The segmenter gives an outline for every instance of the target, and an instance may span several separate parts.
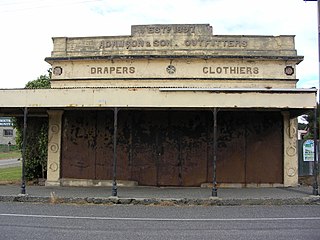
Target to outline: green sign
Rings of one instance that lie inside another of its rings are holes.
[[[10,126],[10,128],[13,124],[12,123],[12,119],[10,118],[2,117],[4,118],[0,118],[0,126],[2,127],[6,127]]]
[[[303,161],[314,161],[314,141],[312,140],[306,140],[303,144]]]

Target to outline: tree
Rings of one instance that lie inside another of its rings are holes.
[[[26,89],[30,89],[51,88],[50,79],[50,77],[46,75],[39,75],[41,76],[36,79],[37,80],[29,81],[25,86]]]
[[[47,154],[48,136],[48,118],[32,117],[28,117],[27,132],[27,143],[25,155],[26,161],[25,163],[26,177],[29,180],[46,177]],[[51,86],[50,81],[50,71],[49,71],[49,76],[45,75],[42,75],[35,80],[30,81],[26,84],[25,88],[29,89],[50,88]],[[17,136],[16,138],[17,146],[22,150],[23,117],[18,117],[14,119],[14,125],[17,130]]]
[[[304,137],[307,139],[313,139],[314,133],[314,122],[316,119],[317,123],[317,139],[319,139],[319,123],[320,119],[319,115],[320,111],[320,106],[317,102],[317,116],[315,119],[314,110],[310,110],[307,114],[302,116],[303,120],[307,122],[308,122],[307,124],[308,134]]]

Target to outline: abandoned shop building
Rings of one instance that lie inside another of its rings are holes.
[[[23,109],[28,108],[27,118],[46,116],[49,120],[49,139],[46,185],[51,186],[107,186],[115,179],[119,185],[178,186],[209,186],[215,173],[218,186],[293,186],[298,184],[297,127],[296,117],[316,106],[316,89],[297,89],[296,67],[303,59],[295,49],[294,36],[270,36],[216,35],[209,24],[174,24],[170,25],[133,25],[129,36],[77,37],[54,37],[52,55],[45,60],[52,65],[51,89],[18,89],[0,90],[1,97],[0,112],[2,116],[23,116]]]

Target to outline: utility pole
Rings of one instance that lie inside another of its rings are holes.
[[[319,82],[318,91],[318,95],[319,99],[318,102],[320,105],[320,0],[317,0],[317,6],[318,12],[317,10],[318,22],[318,69],[319,73],[318,78]],[[318,152],[315,152],[315,154],[318,154],[318,157],[314,163],[314,170],[315,180],[313,190],[313,194],[315,195],[319,195],[318,177],[319,173],[319,145],[318,147]],[[317,111],[317,115],[315,117],[315,121],[317,124],[317,120],[319,113],[319,111]],[[318,128],[320,128],[320,122],[318,124]],[[316,108],[317,110],[317,106],[316,104]],[[320,135],[320,131],[319,129],[319,133]],[[320,140],[320,136],[319,134],[319,138]],[[319,120],[320,121],[320,117]]]
[[[314,156],[315,154],[314,161],[314,167],[313,172],[314,176],[313,193],[315,195],[319,195],[318,182],[318,172],[319,150],[317,153],[317,124],[319,128],[320,126],[320,118],[319,121],[318,125],[317,123],[317,118],[319,113],[317,110],[317,104],[316,104],[314,112],[314,129]],[[320,0],[303,0],[306,1],[317,1],[317,5],[318,25],[318,74],[319,72],[318,79],[318,101],[316,102],[320,103]],[[319,137],[320,140],[320,135]],[[320,130],[319,133],[320,134]]]

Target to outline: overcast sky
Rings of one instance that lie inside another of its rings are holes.
[[[217,35],[296,35],[296,47],[298,54],[304,56],[304,61],[297,66],[298,87],[310,88],[314,86],[318,87],[318,54],[317,31],[317,3],[299,0],[158,0],[14,0],[0,0],[0,70],[1,74],[0,88],[22,88],[28,82],[47,72],[50,66],[43,59],[50,56],[53,47],[51,37],[66,36],[66,37],[87,36],[130,35],[131,25],[146,24],[210,24],[213,28],[213,33]]]

